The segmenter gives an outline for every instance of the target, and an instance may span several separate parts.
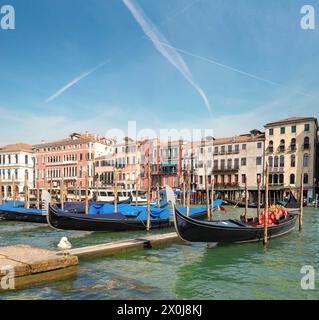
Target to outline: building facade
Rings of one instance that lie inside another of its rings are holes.
[[[23,192],[26,182],[29,188],[35,188],[35,156],[32,149],[32,146],[28,144],[19,143],[17,144],[0,147],[0,173],[2,181],[2,194],[4,198],[11,198],[12,194],[12,182],[14,176],[15,190],[15,195],[18,196],[18,194]]]
[[[95,169],[100,186],[106,188],[113,187],[114,181],[114,172],[117,171],[118,183],[119,187],[126,190],[136,190],[136,186],[139,190],[142,186],[141,177],[141,155],[140,150],[142,142],[140,141],[134,141],[130,139],[125,139],[125,142],[114,145],[114,152],[111,154],[97,158],[95,164]]]
[[[34,151],[36,155],[36,177],[40,188],[55,188],[60,187],[63,178],[66,187],[84,187],[87,174],[89,186],[94,188],[95,182],[95,159],[104,155],[111,154],[114,152],[114,145],[113,141],[93,134],[81,134],[73,133],[68,138],[58,141],[42,143],[34,146]]]
[[[309,202],[314,200],[317,154],[316,147],[318,143],[318,123],[316,118],[310,117],[294,117],[270,123],[265,126],[265,140],[266,150],[265,155],[269,165],[269,178],[270,190],[273,196],[280,198],[288,194],[291,189],[297,197],[300,189],[302,173],[304,176],[304,197]]]

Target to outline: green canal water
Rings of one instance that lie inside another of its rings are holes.
[[[191,244],[177,243],[166,247],[133,252],[116,256],[82,261],[75,275],[60,281],[29,286],[23,289],[0,293],[0,299],[165,299],[319,299],[319,277],[316,276],[316,289],[309,291],[302,290],[300,284],[301,277],[300,268],[305,265],[312,265],[319,275],[319,209],[306,208],[304,214],[304,230],[300,234],[297,229],[285,236],[271,240],[266,250],[261,243],[234,245]],[[2,222],[0,224],[0,245],[26,244],[50,249],[54,249],[62,236],[67,235],[73,246],[77,247],[143,236],[146,232],[106,233],[72,232],[56,231],[39,225]],[[230,208],[227,214],[219,214],[221,218],[238,216],[243,210]],[[250,214],[256,214],[253,209]]]

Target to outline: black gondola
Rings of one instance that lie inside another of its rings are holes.
[[[225,202],[231,205],[244,208],[246,206],[245,202],[241,201],[227,200]],[[258,205],[255,203],[249,203],[248,206],[248,208],[257,208]],[[263,205],[261,205],[261,208],[263,208]]]
[[[87,215],[85,214],[76,214],[66,213],[60,210],[54,205],[49,205],[48,216],[48,224],[55,229],[87,231],[118,231],[141,230],[146,229],[147,220],[140,220],[135,217],[127,217],[119,213]],[[159,219],[151,218],[151,229],[168,228],[174,226],[174,221],[171,219]],[[202,218],[207,214],[205,210],[193,215],[193,217],[198,219]],[[171,210],[168,207],[167,210]]]
[[[252,225],[244,223],[238,220],[231,220],[233,219],[218,221],[200,221],[187,217],[180,213],[176,207],[174,207],[174,219],[176,231],[181,238],[186,241],[193,242],[233,243],[252,242],[263,240],[264,230],[263,226]],[[296,214],[290,214],[287,218],[274,225],[268,226],[268,239],[283,235],[289,232],[294,228],[298,215]]]
[[[27,222],[32,223],[37,223],[46,224],[47,222],[47,217],[46,213],[42,212],[40,211],[42,210],[32,209],[26,209],[22,210],[22,208],[15,208],[11,207],[13,208],[2,209],[1,207],[0,212],[0,218],[1,220],[10,221]]]

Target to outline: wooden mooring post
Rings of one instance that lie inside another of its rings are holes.
[[[2,205],[3,200],[2,185],[2,172],[0,172],[0,205]]]
[[[188,167],[187,174],[187,180],[186,197],[186,216],[189,217],[190,213],[190,204],[191,200],[190,202],[191,188],[191,180],[190,171]]]
[[[39,183],[38,178],[36,184],[37,184],[36,195],[36,208],[39,209],[40,209],[40,192]]]
[[[88,197],[89,199],[88,188],[89,188],[88,183],[88,172],[86,172],[85,179],[85,212],[86,216],[88,214],[89,206],[89,201]]]
[[[61,184],[60,187],[60,197],[61,209],[64,210],[65,195],[64,194],[64,175],[62,170]]]
[[[214,203],[215,199],[214,195],[215,189],[215,178],[213,174],[211,179],[212,179],[211,183],[212,181],[211,193],[212,191],[211,196],[212,209],[211,212],[211,218],[212,218],[214,210]]]
[[[114,170],[114,182],[113,180],[114,184],[114,212],[117,213],[118,211],[118,171],[116,167]]]
[[[147,199],[147,231],[150,231],[151,225],[151,220],[150,222],[151,216],[150,217],[151,208],[151,187],[152,183],[151,178],[151,174],[150,157],[150,149],[148,152],[148,182]]]
[[[299,231],[301,231],[303,226],[303,204],[304,196],[303,198],[304,186],[304,173],[301,174],[301,178],[300,195],[300,205],[299,222]]]
[[[15,207],[15,181],[14,172],[12,175],[12,183],[11,192],[12,202],[12,206]]]
[[[247,178],[247,174],[245,177],[245,206],[244,217],[244,221],[247,222],[248,207],[249,205],[248,206],[249,196],[248,191]]]
[[[264,219],[264,231],[263,244],[266,245],[267,245],[268,239],[268,212],[269,202],[268,198],[269,186],[269,166],[267,161],[266,165],[265,176],[265,200]]]
[[[24,184],[24,208],[29,209],[30,207],[29,195],[28,178],[28,171],[25,171]]]
[[[210,200],[209,191],[208,179],[207,172],[206,164],[205,163],[204,169],[205,181],[206,197],[207,216],[208,220],[211,220]]]
[[[257,204],[257,215],[258,221],[259,221],[261,206],[261,183],[259,178],[257,178],[257,180],[258,193],[257,198],[258,196]]]

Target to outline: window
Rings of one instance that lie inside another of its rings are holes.
[[[274,129],[272,128],[270,129],[269,130],[269,134],[271,137],[274,133]]]
[[[285,175],[281,174],[279,176],[279,182],[280,184],[284,184],[284,176]]]
[[[291,140],[291,146],[290,144],[291,151],[296,151],[296,139],[294,138],[292,139]]]
[[[306,154],[304,154],[303,162],[303,166],[306,167],[310,166],[309,165],[309,156],[306,152]]]
[[[261,174],[257,174],[257,183],[261,183]]]
[[[304,140],[304,150],[308,150],[310,147],[310,141],[309,137],[305,137]]]
[[[284,152],[285,150],[285,141],[283,138],[280,142],[280,144],[279,148],[280,152]]]
[[[235,145],[235,152],[238,153],[239,153],[239,145]]]
[[[214,169],[218,169],[218,160],[214,160]]]
[[[296,133],[296,126],[292,126],[291,128],[291,132],[294,133]]]
[[[273,151],[273,141],[269,141],[269,145],[268,150],[271,154]]]
[[[309,130],[310,132],[310,124],[305,124],[304,129],[304,131],[308,132]]]
[[[260,142],[257,143],[257,148],[260,149],[262,148],[262,143]]]
[[[273,176],[271,175],[269,175],[269,184],[273,184]]]
[[[246,175],[244,174],[242,174],[242,183],[246,183]]]
[[[234,161],[234,169],[239,169],[239,160],[237,157]]]
[[[221,154],[225,154],[225,146],[222,146],[221,149]]]
[[[285,158],[282,154],[282,156],[280,156],[280,166],[282,169],[285,165]]]
[[[269,167],[272,168],[273,166],[273,157],[269,157],[268,159]]]
[[[278,176],[276,173],[274,176],[274,184],[278,184],[278,183],[279,179],[278,181]]]
[[[308,184],[309,182],[309,177],[307,173],[305,173],[304,176],[304,182],[303,180],[304,184]]]
[[[215,147],[214,150],[214,154],[218,154],[219,150],[218,152],[218,147]]]
[[[291,185],[295,184],[295,176],[296,175],[292,174],[290,176],[290,184],[293,184]]]
[[[246,144],[242,144],[242,150],[246,150],[247,149],[247,145]]]
[[[222,170],[225,169],[225,160],[223,160],[225,159],[221,160],[221,168]]]
[[[279,160],[278,156],[275,156],[274,159],[274,166],[276,169],[279,165]]]
[[[241,160],[241,164],[242,166],[246,166],[247,160],[246,158],[242,158]]]
[[[232,153],[232,145],[228,145],[228,153]]]
[[[232,159],[228,159],[227,163],[227,167],[228,169],[232,169]]]
[[[291,167],[296,167],[296,155],[292,154],[294,155],[291,155]]]
[[[285,127],[281,127],[280,129],[280,133],[283,134],[285,134]]]
[[[262,164],[262,157],[257,157],[256,160],[256,164],[257,166]]]

